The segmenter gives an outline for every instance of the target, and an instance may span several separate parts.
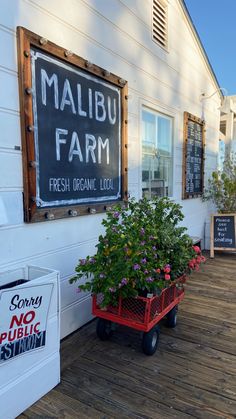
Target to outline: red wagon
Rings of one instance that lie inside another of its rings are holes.
[[[92,314],[98,317],[97,326],[97,335],[102,340],[108,340],[113,331],[112,327],[112,323],[116,323],[124,325],[143,332],[142,345],[143,352],[147,355],[151,355],[154,354],[157,348],[159,336],[159,328],[158,323],[165,315],[167,327],[176,327],[178,304],[184,297],[184,287],[177,285],[182,282],[185,282],[185,275],[178,280],[177,284],[173,284],[168,288],[163,289],[159,296],[153,296],[149,298],[139,296],[135,298],[133,297],[124,299],[120,298],[119,301],[118,306],[109,306],[105,309],[100,306],[101,302],[101,298],[98,294],[93,296]]]

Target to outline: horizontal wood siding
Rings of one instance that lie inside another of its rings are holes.
[[[186,217],[185,222],[191,235],[201,236],[208,215],[207,208],[199,198],[191,202],[181,202],[183,127],[183,112],[187,111],[201,118],[203,109],[206,121],[206,171],[208,175],[215,166],[218,138],[219,99],[217,95],[204,102],[204,109],[200,101],[200,93],[212,94],[216,87],[180,6],[178,0],[169,0],[168,5],[168,52],[164,50],[152,41],[151,31],[152,13],[152,0],[71,0],[67,2],[60,0],[20,0],[16,2],[3,2],[0,18],[0,33],[2,52],[0,59],[0,125],[1,129],[0,152],[0,196],[4,203],[8,217],[8,225],[0,227],[0,238],[1,252],[0,269],[32,263],[60,270],[62,294],[62,336],[73,331],[85,321],[80,309],[85,303],[88,318],[89,304],[87,296],[82,297],[75,293],[75,286],[68,285],[68,278],[72,275],[78,259],[94,252],[98,236],[102,231],[102,215],[86,216],[31,225],[24,225],[22,191],[23,193],[18,85],[18,75],[16,45],[16,26],[22,26],[77,54],[128,81],[128,130],[129,194],[137,198],[141,197],[141,135],[140,114],[142,105],[172,116],[174,121],[174,199],[181,203]],[[193,214],[200,214],[197,224]]]

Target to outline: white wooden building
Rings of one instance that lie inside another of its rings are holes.
[[[0,271],[31,264],[61,271],[61,337],[66,336],[91,319],[91,304],[89,295],[76,293],[77,286],[69,284],[68,279],[73,275],[78,259],[94,253],[98,237],[102,230],[101,221],[105,213],[99,213],[35,223],[25,223],[23,204],[22,144],[20,122],[17,53],[17,27],[21,26],[62,47],[127,81],[128,91],[128,191],[130,195],[139,198],[155,189],[159,193],[168,195],[183,206],[186,226],[190,235],[201,237],[205,246],[209,246],[208,232],[205,228],[209,213],[207,205],[198,197],[182,200],[184,111],[205,120],[205,180],[217,164],[221,94],[214,73],[182,0],[20,0],[2,0],[0,18],[0,43],[1,47],[0,64],[0,125],[1,129],[0,150]],[[150,174],[154,183],[150,184]]]

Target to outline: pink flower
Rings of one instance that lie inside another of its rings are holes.
[[[196,259],[192,258],[194,259],[190,260],[188,264],[189,268],[193,270],[195,267],[196,263]]]
[[[190,269],[194,269],[195,267],[195,259],[194,259],[190,260],[190,262],[188,264],[188,265]]]
[[[157,268],[156,271],[159,275],[161,271],[160,268]]]
[[[169,278],[171,278],[169,274],[165,274],[164,278],[166,279],[164,280],[168,280],[167,281],[171,279]]]
[[[193,250],[198,254],[201,253],[201,250],[199,246],[193,246]]]
[[[201,256],[201,260],[202,262],[206,262],[206,258],[203,256]]]

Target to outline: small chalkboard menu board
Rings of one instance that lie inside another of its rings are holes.
[[[186,112],[184,114],[184,136],[183,159],[183,199],[192,198],[198,197],[202,195],[203,191],[204,181],[204,147],[205,143],[204,136],[205,131],[204,128],[204,121]]]
[[[18,28],[18,45],[21,115],[24,176],[24,196],[25,218],[27,222],[48,220],[104,211],[113,204],[126,199],[127,193],[127,148],[126,137],[127,109],[127,85],[126,81],[31,32],[23,28]]]
[[[236,251],[236,214],[218,214],[216,215],[212,215],[211,220],[211,241],[210,256],[214,258],[214,250],[232,251]]]

